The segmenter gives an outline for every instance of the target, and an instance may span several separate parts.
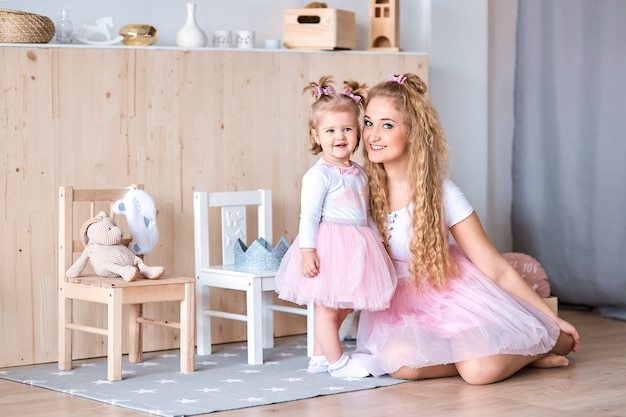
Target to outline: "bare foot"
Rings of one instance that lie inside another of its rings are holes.
[[[569,360],[565,356],[552,353],[548,353],[548,354],[536,360],[529,364],[530,367],[541,368],[549,368],[564,367],[569,365]]]

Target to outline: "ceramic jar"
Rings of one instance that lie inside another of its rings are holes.
[[[182,47],[202,47],[206,46],[208,40],[206,35],[198,25],[196,19],[196,3],[186,3],[187,13],[187,17],[186,22],[182,28],[178,32],[176,36],[176,45]]]

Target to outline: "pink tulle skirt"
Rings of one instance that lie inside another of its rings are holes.
[[[323,221],[319,226],[317,240],[317,254],[320,261],[320,271],[317,277],[309,278],[301,274],[301,255],[298,236],[283,258],[276,276],[276,291],[280,298],[297,304],[304,305],[311,301],[332,308],[367,310],[380,310],[388,307],[397,283],[393,264],[375,231],[368,226],[332,223]]]
[[[496,354],[535,355],[550,351],[555,344],[560,332],[558,325],[549,317],[524,301],[512,296],[479,272],[465,256],[461,249],[453,245],[451,250],[459,270],[460,278],[450,280],[446,290],[439,291],[427,285],[418,293],[412,280],[408,279],[405,263],[396,262],[398,286],[389,309],[375,312],[361,312],[357,339],[357,348],[352,357],[375,376],[392,373],[405,366],[415,369],[435,365],[447,364]]]

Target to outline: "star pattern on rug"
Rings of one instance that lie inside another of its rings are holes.
[[[222,380],[221,380],[222,382],[231,383],[240,383],[245,382],[241,379],[234,379],[228,378],[230,379]]]
[[[53,372],[52,375],[65,376],[71,375],[75,375],[75,372],[72,370],[68,371],[63,371]]]
[[[153,381],[162,384],[178,383],[177,382],[176,380],[168,379],[163,379],[159,380]]]
[[[30,366],[23,366],[0,370],[0,378],[59,391],[71,395],[163,417],[190,416],[283,402],[385,386],[404,382],[387,377],[369,378],[333,378],[328,374],[308,374],[306,370],[309,359],[306,355],[306,336],[277,338],[275,347],[264,349],[264,364],[251,366],[247,362],[247,344],[243,343],[213,346],[213,355],[196,355],[195,372],[188,374],[180,373],[180,352],[144,352],[144,363],[130,363],[126,354],[122,359],[122,381],[110,381],[106,380],[108,369],[106,358],[74,360],[72,371],[59,371],[57,363]]]
[[[123,403],[127,402],[130,400],[112,399],[110,400],[104,401],[105,403],[113,405],[119,405]]]
[[[27,380],[29,379],[21,381],[21,382],[28,385],[38,385],[42,383],[46,383],[48,381],[42,380]]]
[[[247,401],[248,403],[264,401],[265,399],[266,398],[249,397],[247,399],[243,399],[243,401]]]
[[[292,382],[299,382],[303,381],[303,378],[298,378],[290,377],[282,380],[285,380],[283,381]]]
[[[104,380],[95,380],[97,381],[92,381],[93,384],[99,385],[103,385],[112,384],[113,382],[114,381]]]
[[[216,355],[219,356],[226,358],[234,357],[238,357],[240,356],[239,354],[227,353],[224,353]]]
[[[164,359],[171,358],[175,358],[178,356],[175,354],[161,354],[163,355],[159,355],[158,357]]]
[[[146,410],[147,413],[152,415],[163,416],[167,416],[174,412],[173,410],[168,410],[154,409],[153,409]]]
[[[199,400],[197,399],[183,399],[185,398],[181,399],[176,401],[175,402],[183,404],[198,403]]]
[[[141,394],[152,393],[156,393],[156,390],[152,389],[140,389],[138,390],[134,390],[130,392]]]
[[[203,388],[196,391],[198,391],[206,393],[213,392],[221,392],[222,389],[220,388]]]
[[[69,389],[61,391],[66,394],[73,395],[77,395],[75,394],[87,392],[86,390],[76,389]]]
[[[345,388],[343,387],[329,386],[325,388],[323,388],[324,390],[333,391],[345,391]]]
[[[261,371],[260,370],[244,369],[246,370],[236,371],[240,373],[250,374],[261,373]]]
[[[271,387],[273,388],[265,388],[264,390],[275,392],[283,392],[288,390],[285,388]]]

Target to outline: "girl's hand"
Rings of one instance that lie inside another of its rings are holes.
[[[302,275],[309,278],[313,278],[317,276],[319,272],[319,260],[317,256],[315,248],[305,248],[301,250],[302,260],[301,267],[301,271]]]

